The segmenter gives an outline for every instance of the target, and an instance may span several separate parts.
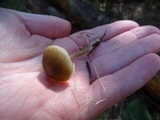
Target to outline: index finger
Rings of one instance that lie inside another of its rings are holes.
[[[88,45],[91,41],[97,37],[101,37],[100,38],[104,35],[102,42],[103,41],[107,41],[109,39],[122,33],[130,30],[134,28],[139,26],[136,22],[127,20],[121,20],[123,21],[119,21],[109,24],[108,24],[101,26],[88,30],[81,31],[73,34],[69,36],[77,45],[78,46],[83,47]]]

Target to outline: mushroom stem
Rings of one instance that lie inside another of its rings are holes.
[[[97,38],[95,39],[85,48],[70,55],[70,58],[73,59],[80,56],[85,54],[86,53],[90,53],[100,42],[100,38]]]
[[[87,47],[83,49],[74,53],[70,55],[70,58],[73,59],[82,55],[88,52],[89,52],[89,47]]]

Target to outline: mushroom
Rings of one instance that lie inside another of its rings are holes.
[[[72,76],[73,70],[73,64],[71,60],[84,54],[91,51],[95,46],[99,44],[100,40],[101,39],[94,39],[88,46],[80,51],[78,51],[74,53],[71,55],[69,55],[67,51],[63,48],[59,46],[54,45],[50,46],[48,46],[45,50],[43,54],[42,63],[44,71],[48,77],[54,80],[61,81],[67,81]]]

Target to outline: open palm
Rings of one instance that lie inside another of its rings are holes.
[[[99,27],[89,30],[79,32],[69,35],[71,27],[67,21],[55,17],[29,14],[5,9],[0,9],[0,54],[1,52],[0,62],[0,119],[14,120],[54,120],[52,119],[59,120],[63,119],[70,120],[77,120],[75,119],[89,120],[94,118],[102,112],[114,104],[132,93],[141,87],[152,77],[156,74],[160,66],[160,59],[155,53],[160,50],[160,45],[156,44],[160,42],[160,32],[157,28],[150,26],[139,27],[135,22],[129,21],[121,21]],[[97,36],[102,37],[106,30],[107,32],[100,44],[91,54],[89,57],[85,56],[75,59],[73,61],[75,65],[75,71],[71,79],[65,83],[53,82],[49,82],[42,68],[42,55],[45,48],[50,45],[58,45],[63,47],[71,54],[85,46]],[[89,76],[86,65],[86,61],[90,63],[92,77]]]

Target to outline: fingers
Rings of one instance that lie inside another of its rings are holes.
[[[115,36],[124,32],[133,28],[138,27],[138,24],[132,21],[126,21],[128,20],[124,21],[115,22],[111,24],[109,24],[94,28],[94,29],[87,30],[75,33],[71,35],[67,38],[60,39],[62,38],[53,41],[53,44],[58,45],[66,49],[69,53],[70,54],[74,53],[74,52],[87,46],[89,43],[91,41],[98,36],[100,36],[101,37],[105,32],[107,29],[107,32],[105,36],[104,37],[105,41],[106,40]]]
[[[50,38],[54,38],[63,37],[69,35],[71,30],[71,26],[69,22],[67,21],[56,17],[44,15],[39,15],[26,13],[18,12],[18,14],[23,23],[29,31],[32,34],[36,34],[46,37]]]
[[[92,83],[91,87],[92,97],[97,101],[107,98],[104,102],[102,102],[97,105],[92,104],[94,107],[94,111],[90,111],[93,112],[92,115],[95,114],[96,110],[99,110],[99,112],[103,111],[117,102],[123,99],[134,92],[140,88],[145,84],[159,71],[160,67],[160,57],[155,54],[151,53],[153,54],[148,54],[140,58],[128,66],[121,70],[117,72],[107,76],[102,77],[100,83],[100,79],[99,79]],[[106,91],[105,93],[103,88],[102,85],[102,83],[103,84]]]
[[[160,43],[160,35],[156,34],[152,34],[137,41],[114,52],[109,54],[104,55],[94,59],[92,62],[96,67],[97,70],[100,76],[107,75],[107,74],[111,74],[125,67],[137,59],[147,54],[152,53],[158,53],[156,52],[160,51],[160,45],[156,43]]]
[[[111,53],[126,46],[127,45],[135,41],[142,39],[144,37],[148,36],[152,34],[160,34],[160,32],[158,28],[151,26],[145,26],[141,27],[138,27],[131,30],[123,33],[112,38],[106,42],[101,42],[99,46],[97,47],[95,51],[92,52],[92,58],[95,58],[105,54]]]
[[[136,27],[138,27],[138,24],[132,21],[131,21],[123,20],[125,21],[120,21],[105,25],[98,27],[92,29],[79,32],[76,33],[71,35],[70,38],[78,45],[76,46],[82,47],[86,46],[91,41],[95,38],[97,37],[101,37],[105,34],[104,39],[103,37],[103,41],[107,41],[109,39],[122,33],[130,30]],[[106,34],[104,33],[106,32]]]

